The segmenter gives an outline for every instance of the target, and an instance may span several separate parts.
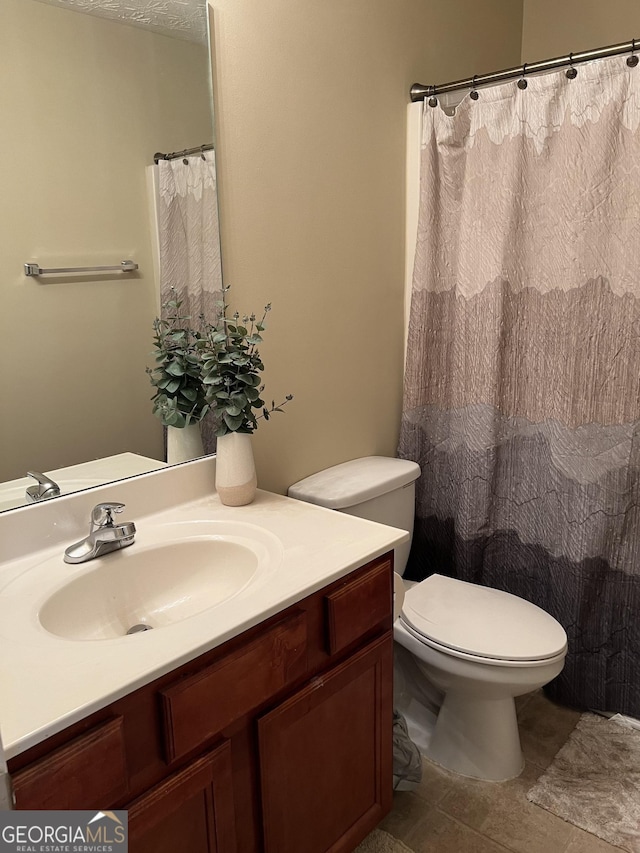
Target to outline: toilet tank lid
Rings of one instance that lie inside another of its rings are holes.
[[[288,490],[288,496],[331,509],[345,509],[375,498],[404,486],[416,480],[420,473],[420,466],[412,461],[395,458],[378,456],[369,456],[348,461],[316,473],[290,486]]]

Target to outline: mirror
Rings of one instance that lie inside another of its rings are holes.
[[[210,59],[206,36],[206,1],[154,4],[111,0],[2,0],[0,11],[0,111],[3,127],[0,208],[1,259],[0,274],[0,356],[3,367],[0,382],[0,510],[26,504],[27,472],[64,472],[64,491],[84,488],[163,466],[164,452],[162,427],[151,411],[151,387],[144,367],[152,361],[152,323],[160,308],[149,174],[155,152],[175,152],[213,141]],[[130,259],[139,265],[135,272],[108,271],[26,277],[23,265],[32,261],[47,269],[115,265]]]

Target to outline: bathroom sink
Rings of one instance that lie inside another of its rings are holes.
[[[281,555],[279,540],[261,528],[239,523],[231,524],[210,521],[163,525],[156,530],[146,530],[139,524],[137,541],[131,546],[79,565],[72,579],[63,582],[44,596],[38,608],[38,622],[48,633],[68,639],[83,641],[120,639],[129,634],[164,628],[217,607],[259,583],[277,564]],[[59,575],[60,558],[52,558],[35,569],[43,578],[49,571]]]

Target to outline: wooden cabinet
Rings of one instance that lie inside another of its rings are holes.
[[[24,804],[23,808],[56,809],[90,809],[98,801],[112,802],[128,794],[128,786],[123,736],[123,720],[121,716],[117,716],[74,738],[12,775],[12,781],[17,803],[38,803],[32,807]]]
[[[208,653],[149,684],[9,761],[18,809],[128,809],[131,853],[302,853],[349,853],[391,808],[392,789],[392,554],[375,560]]]
[[[258,728],[265,853],[322,853],[352,850],[367,833],[391,808],[392,789],[389,783],[392,758],[391,733],[392,650],[386,636],[382,637],[337,667],[318,677],[258,721]]]
[[[183,850],[192,853],[236,853],[235,820],[232,787],[231,752],[229,743],[225,742],[216,749],[189,764],[186,768],[170,776],[128,806],[129,828],[129,849],[135,853],[176,853]]]

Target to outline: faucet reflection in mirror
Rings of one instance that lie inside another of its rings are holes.
[[[26,488],[26,499],[30,502],[35,502],[48,499],[54,497],[60,496],[61,492],[60,486],[53,480],[49,477],[42,473],[29,471],[26,475],[35,479],[37,483]]]

